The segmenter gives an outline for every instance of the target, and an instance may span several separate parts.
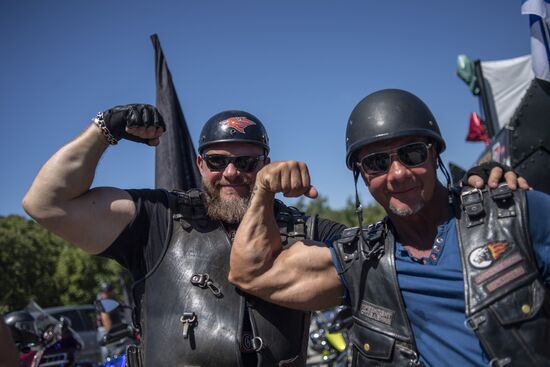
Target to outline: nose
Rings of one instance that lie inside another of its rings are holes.
[[[399,161],[395,155],[391,155],[391,161],[390,166],[387,173],[387,177],[389,181],[401,180],[402,179],[407,177],[409,172],[408,168],[402,163]]]
[[[238,176],[241,173],[233,163],[229,163],[224,170],[223,173],[224,176],[229,178]]]

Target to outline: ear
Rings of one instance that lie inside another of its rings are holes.
[[[201,174],[202,175],[203,175],[203,171],[205,167],[205,163],[201,155],[197,155],[196,160],[196,164]]]

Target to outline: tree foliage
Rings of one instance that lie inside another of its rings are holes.
[[[96,294],[98,283],[102,281],[108,281],[118,284],[120,276],[128,278],[127,273],[114,261],[88,255],[34,222],[19,216],[12,215],[5,217],[0,216],[0,314],[24,307],[31,299],[36,301],[43,307],[74,304],[88,303],[92,302]]]
[[[322,218],[330,219],[343,224],[349,227],[354,227],[358,225],[356,210],[354,201],[350,198],[347,199],[345,207],[339,210],[334,210],[328,206],[328,198],[321,195],[316,199],[306,202],[302,196],[296,203],[295,206],[308,215],[318,214]],[[363,225],[373,223],[382,219],[385,215],[384,209],[376,203],[372,203],[363,208]]]

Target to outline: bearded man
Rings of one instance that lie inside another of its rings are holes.
[[[186,192],[144,189],[140,190],[126,190],[110,187],[91,187],[95,170],[99,160],[109,145],[123,138],[156,146],[165,128],[162,118],[152,105],[128,105],[115,107],[99,114],[91,125],[78,137],[63,147],[48,160],[39,173],[23,201],[24,209],[43,226],[90,253],[113,258],[129,270],[134,278],[135,320],[142,333],[141,352],[129,354],[130,366],[305,366],[309,313],[278,306],[248,295],[228,283],[230,249],[234,235],[247,208],[258,171],[270,162],[268,136],[260,119],[244,111],[224,111],[206,121],[200,136],[197,160],[204,190],[193,189]],[[282,246],[286,248],[299,240],[313,240],[328,243],[344,229],[343,225],[314,216],[307,218],[300,212],[275,200],[269,209],[273,212]],[[484,177],[490,181],[503,176],[501,171]]]
[[[196,161],[201,175],[204,191],[195,188],[186,192],[144,189],[126,190],[110,187],[90,188],[99,159],[108,147],[123,138],[156,146],[165,128],[162,118],[154,107],[147,105],[117,106],[100,114],[82,134],[55,153],[42,168],[23,201],[24,209],[42,225],[89,253],[112,258],[128,269],[134,278],[135,322],[139,324],[142,336],[142,347],[133,365],[162,366],[305,366],[309,314],[274,305],[244,294],[228,283],[230,247],[238,225],[246,211],[257,171],[269,162],[269,141],[264,127],[258,118],[244,111],[227,111],[217,114],[205,123],[199,139],[199,154]],[[297,210],[277,201],[274,210],[285,246],[307,238],[325,242],[342,231],[344,226],[328,220],[305,217]]]

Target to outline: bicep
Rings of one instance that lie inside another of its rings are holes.
[[[94,254],[104,251],[117,237],[132,220],[136,211],[135,203],[130,195],[125,190],[109,187],[92,188],[85,194],[66,203],[58,209],[57,222],[53,231],[62,237],[78,246],[85,251]]]
[[[260,277],[257,284],[258,291],[269,301],[286,307],[307,310],[313,310],[322,309],[339,305],[342,300],[343,288],[336,270],[332,262],[332,258],[329,248],[323,244],[310,241],[296,243],[288,249],[283,251],[274,261],[271,269]]]

